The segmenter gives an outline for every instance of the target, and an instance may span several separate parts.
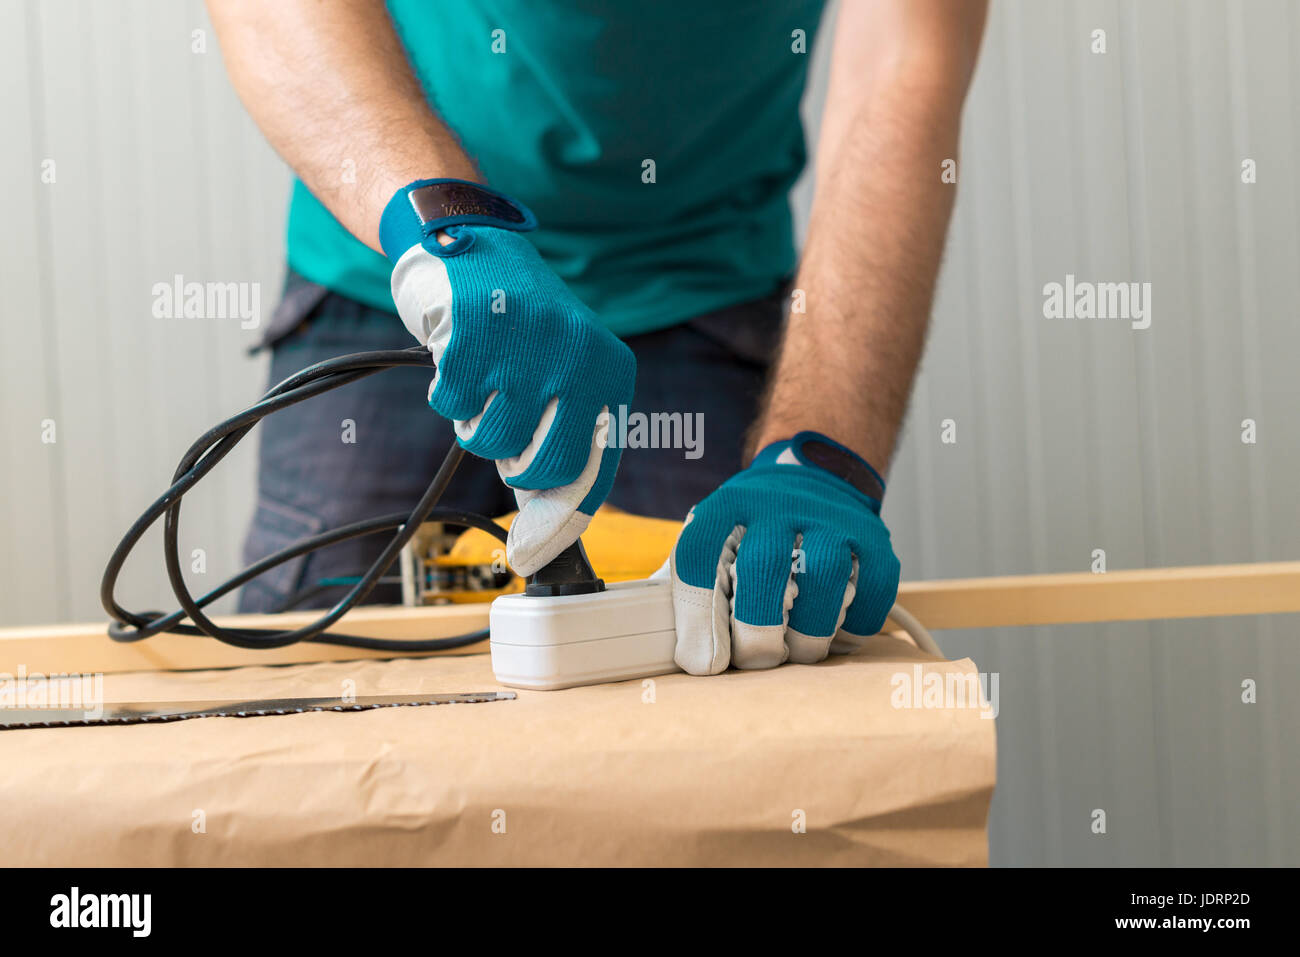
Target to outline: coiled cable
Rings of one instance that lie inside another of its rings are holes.
[[[197,599],[191,594],[182,572],[177,544],[181,499],[268,414],[392,367],[434,365],[429,350],[418,346],[403,350],[385,350],[346,355],[313,364],[276,385],[255,405],[207,430],[185,453],[173,476],[172,486],[143,513],[127,532],[108,561],[101,584],[101,603],[112,619],[108,632],[113,641],[135,642],[163,632],[207,636],[240,648],[272,649],[303,641],[395,652],[438,651],[472,645],[489,637],[486,629],[452,637],[426,640],[394,640],[334,633],[327,630],[367,597],[423,522],[431,520],[483,530],[504,542],[508,531],[490,519],[471,512],[438,506],[465,452],[455,442],[428,487],[411,511],[363,520],[305,538],[258,561]],[[343,541],[386,531],[396,531],[387,546],[352,588],[318,619],[298,629],[223,628],[203,613],[205,606],[276,566],[317,549]],[[164,517],[164,553],[169,583],[181,608],[171,613],[128,611],[117,602],[114,594],[120,571],[139,540],[160,517]]]

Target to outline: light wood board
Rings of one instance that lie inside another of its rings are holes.
[[[912,582],[900,586],[899,602],[931,630],[1157,619],[1169,619],[1300,612],[1300,561],[1116,571],[1101,574],[1073,573]],[[0,673],[116,672],[197,669],[393,657],[393,653],[305,643],[267,651],[237,649],[206,638],[164,634],[135,644],[111,642],[102,623],[0,629]],[[350,612],[335,630],[373,637],[413,639],[448,637],[487,628],[489,607],[486,603],[417,608],[366,606]],[[305,611],[277,615],[231,616],[217,620],[224,625],[284,629],[301,627],[320,613]],[[450,653],[462,654],[486,650],[485,642]]]

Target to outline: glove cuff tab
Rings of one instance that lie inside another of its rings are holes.
[[[879,512],[885,490],[885,482],[878,472],[858,454],[823,434],[813,431],[801,431],[787,441],[772,443],[759,452],[755,459],[755,464],[800,464],[817,467],[841,479],[872,501],[873,510]]]
[[[380,244],[388,258],[395,263],[404,253],[434,236],[438,230],[457,225],[482,225],[527,232],[538,227],[533,213],[524,205],[493,189],[465,180],[443,178],[418,180],[397,191],[384,210],[379,229]]]

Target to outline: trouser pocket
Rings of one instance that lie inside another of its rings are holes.
[[[254,517],[244,544],[244,562],[250,565],[307,537],[321,532],[326,526],[322,518],[298,507],[261,495],[258,499]],[[304,579],[310,553],[284,562],[245,585],[240,594],[239,611],[246,613],[279,611],[307,585]]]
[[[255,354],[265,349],[272,348],[298,331],[321,306],[329,294],[329,290],[323,286],[309,281],[291,270],[287,273],[281,297],[259,341],[249,352]]]

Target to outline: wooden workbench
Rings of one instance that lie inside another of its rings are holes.
[[[8,865],[924,865],[986,864],[986,818],[995,778],[994,722],[974,708],[897,709],[893,700],[895,675],[974,678],[974,665],[929,659],[901,638],[880,636],[861,652],[815,665],[697,678],[680,674],[555,692],[520,692],[513,701],[251,718],[205,718],[155,725],[0,731],[0,841]],[[109,674],[103,683],[106,700],[150,700],[494,690],[489,655],[477,654],[187,672]]]
[[[994,723],[986,711],[968,707],[899,707],[899,679],[965,683],[977,677],[973,662],[930,659],[898,635],[881,635],[856,654],[813,665],[699,678],[677,675],[556,692],[519,692],[516,701],[243,719],[200,719],[165,725],[1,731],[0,834],[9,864],[980,864],[986,861],[985,821],[994,781]],[[127,646],[108,641],[102,624],[0,630],[0,671],[103,673],[105,700],[174,700],[497,689],[483,645],[450,654],[386,660],[374,653],[307,643],[272,652],[240,651],[201,637],[163,636]],[[933,629],[1300,612],[1300,561],[1263,564],[906,583],[899,602]],[[430,609],[360,608],[344,619],[348,632],[395,638],[438,638],[486,626],[486,605]],[[234,624],[296,628],[314,615],[229,619]]]

